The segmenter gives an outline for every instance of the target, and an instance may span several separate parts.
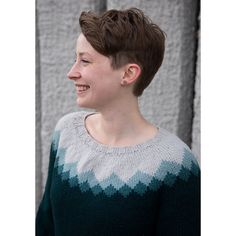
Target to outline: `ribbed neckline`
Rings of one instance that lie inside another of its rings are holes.
[[[141,152],[147,149],[147,148],[151,148],[155,146],[160,142],[162,138],[165,133],[165,130],[157,126],[158,130],[158,131],[156,135],[152,138],[142,143],[129,146],[121,147],[111,146],[100,143],[91,136],[88,131],[85,125],[85,119],[89,116],[96,113],[97,112],[83,112],[83,113],[78,116],[77,115],[76,124],[79,137],[80,135],[80,140],[81,140],[92,149],[99,152],[108,153],[121,154],[128,153]]]

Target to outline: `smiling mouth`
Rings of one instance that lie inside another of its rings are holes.
[[[75,87],[76,85],[77,91],[77,92],[81,93],[79,92],[84,92],[88,90],[90,87],[91,86],[85,85],[76,84]]]

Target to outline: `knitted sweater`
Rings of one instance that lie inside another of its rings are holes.
[[[90,113],[86,112],[76,112],[67,115],[60,119],[56,126],[53,136],[50,154],[50,158],[47,181],[43,198],[38,209],[36,220],[36,236],[43,236],[94,236],[134,236],[144,235],[149,236],[200,236],[200,170],[197,162],[187,145],[177,137],[161,127],[155,137],[141,144],[125,147],[109,147],[94,140],[88,133],[84,123],[85,119]]]

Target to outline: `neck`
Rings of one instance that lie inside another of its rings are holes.
[[[101,112],[100,115],[100,121],[99,123],[100,129],[104,131],[104,133],[109,134],[110,137],[115,137],[119,138],[120,137],[125,136],[130,133],[132,133],[137,130],[144,121],[144,119],[140,113],[139,110],[132,110],[134,111],[128,110],[127,111],[121,110],[116,110],[118,111],[113,111]]]
[[[90,122],[90,131],[91,135],[101,142],[106,144],[115,145],[121,145],[137,143],[154,136],[156,132],[151,124],[147,122],[141,114],[139,108],[138,103],[138,99],[136,98],[129,100],[129,105],[120,102],[111,108],[103,108],[96,110],[100,113],[97,114],[96,121]]]

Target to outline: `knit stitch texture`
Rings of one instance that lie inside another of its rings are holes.
[[[47,181],[43,198],[38,210],[36,220],[36,236],[54,236],[117,235],[136,235],[183,236],[200,236],[200,170],[196,160],[188,146],[177,137],[161,127],[155,137],[141,144],[125,147],[112,147],[99,143],[90,136],[85,126],[85,118],[92,113],[84,112],[76,112],[67,115],[60,119],[53,133]]]

